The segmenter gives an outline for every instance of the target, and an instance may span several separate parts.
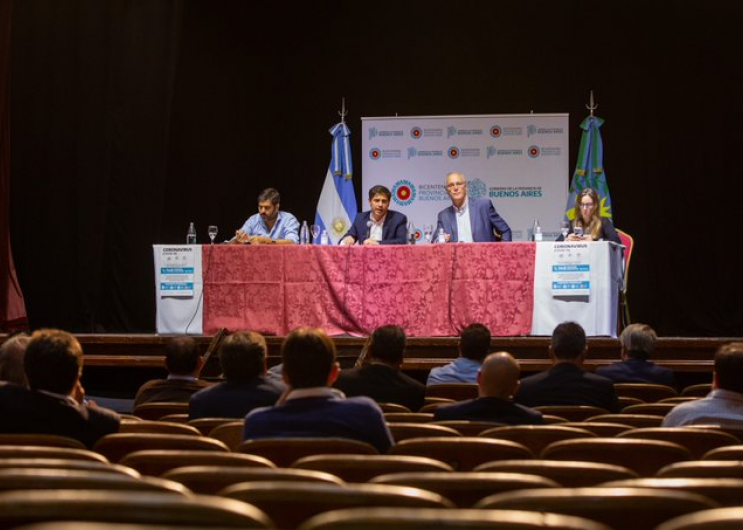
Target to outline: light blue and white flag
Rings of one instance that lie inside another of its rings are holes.
[[[350,227],[358,211],[352,179],[353,175],[350,143],[349,138],[351,132],[343,121],[333,126],[329,131],[333,138],[330,163],[317,208],[315,224],[320,226],[320,233],[326,229],[331,244],[337,244]],[[319,239],[314,243],[319,243]]]

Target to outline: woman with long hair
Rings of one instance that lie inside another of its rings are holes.
[[[574,210],[574,216],[566,241],[596,241],[601,240],[612,241],[621,245],[621,240],[612,223],[608,218],[600,216],[600,200],[597,192],[592,188],[586,187],[577,195]],[[562,234],[557,241],[563,241]],[[582,235],[575,234],[582,231]]]

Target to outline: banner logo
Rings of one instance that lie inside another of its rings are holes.
[[[472,198],[477,199],[482,198],[487,196],[487,186],[484,182],[479,179],[475,179],[467,182],[467,195]]]
[[[378,129],[375,127],[370,127],[369,130],[369,140],[371,140],[378,136]]]
[[[497,125],[492,125],[490,129],[490,133],[491,137],[496,138],[500,137],[502,132],[501,126]]]
[[[419,127],[413,127],[410,132],[410,134],[411,138],[415,139],[419,139],[422,137],[423,133],[422,129]]]
[[[372,160],[376,160],[380,158],[381,156],[381,152],[379,148],[372,148],[369,152],[369,156]]]
[[[537,133],[537,126],[532,124],[527,126],[527,137],[531,137],[533,135]]]
[[[401,206],[408,206],[415,200],[417,193],[416,186],[411,181],[404,179],[396,182],[392,190],[392,198],[395,203]]]
[[[448,149],[448,153],[447,153],[450,159],[456,159],[459,157],[460,153],[459,148],[455,146],[453,146]]]
[[[408,160],[412,159],[410,158],[415,158],[418,152],[418,150],[414,147],[409,147],[408,150]]]
[[[451,137],[456,135],[457,133],[457,128],[453,126],[448,126],[447,129],[447,138],[451,138]]]
[[[539,157],[541,152],[539,147],[535,145],[533,145],[528,148],[528,156],[531,158],[535,158]]]

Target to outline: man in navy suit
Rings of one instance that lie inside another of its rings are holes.
[[[446,242],[479,242],[512,241],[511,230],[507,223],[496,211],[489,198],[475,199],[467,197],[467,184],[465,176],[457,171],[447,174],[446,181],[446,190],[452,201],[452,205],[438,213],[437,234],[443,228]],[[494,230],[498,235],[497,239]]]
[[[352,245],[357,242],[365,245],[388,244],[405,244],[407,233],[407,217],[403,214],[389,209],[391,194],[390,190],[384,186],[378,185],[369,189],[369,199],[370,211],[362,212],[357,215],[351,228],[341,240],[341,245]]]
[[[655,331],[646,324],[635,323],[627,326],[622,332],[619,339],[621,348],[621,362],[597,368],[596,373],[617,383],[644,383],[661,384],[671,386],[675,386],[674,375],[671,369],[655,365],[649,360],[654,349],[657,338]]]

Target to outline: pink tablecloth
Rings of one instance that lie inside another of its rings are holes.
[[[270,334],[284,335],[294,328],[303,325],[323,327],[331,335],[345,334],[366,335],[381,324],[400,324],[409,336],[455,336],[470,322],[482,322],[497,336],[529,335],[532,323],[535,247],[533,243],[482,243],[465,244],[363,247],[311,246],[246,246],[224,245],[203,247],[204,309],[203,332],[210,335],[222,326],[231,330],[248,329]]]

